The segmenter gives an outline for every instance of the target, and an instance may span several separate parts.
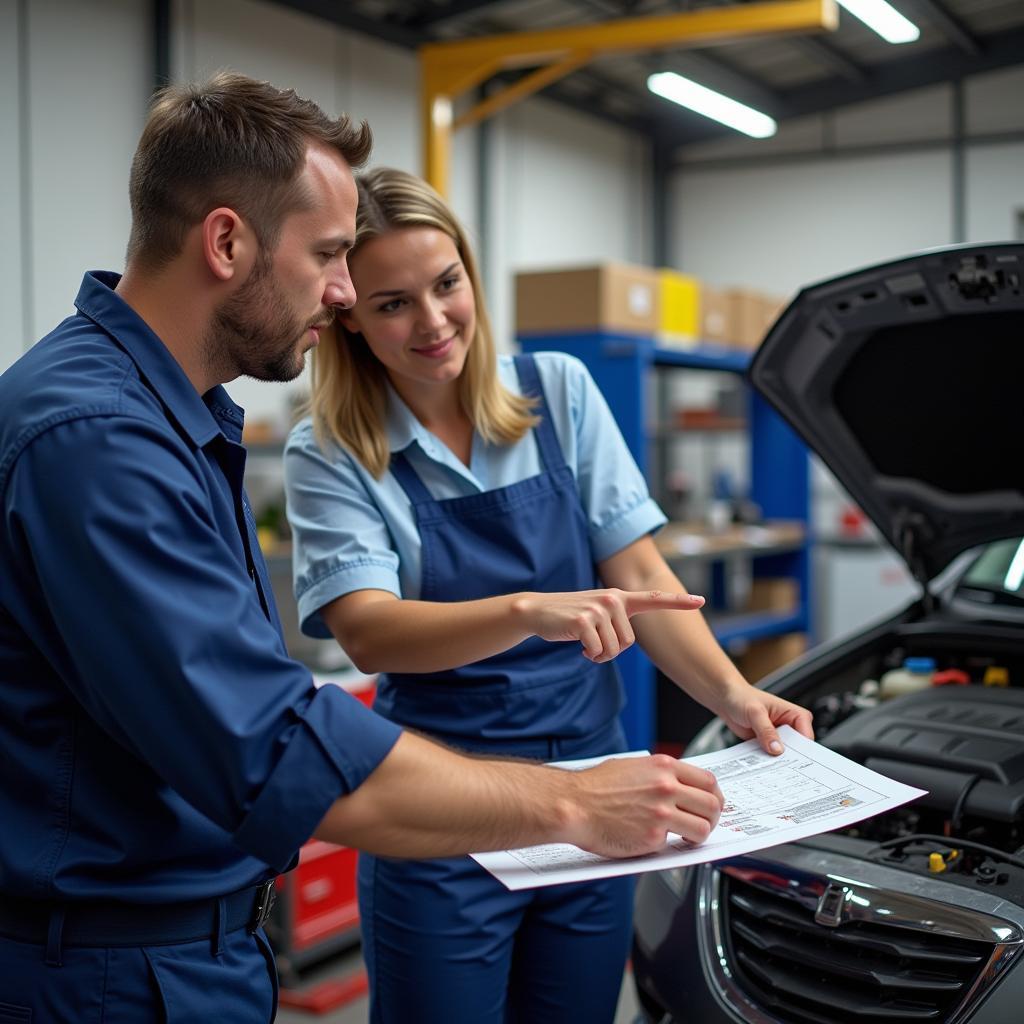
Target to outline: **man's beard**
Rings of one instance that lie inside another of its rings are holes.
[[[324,326],[333,320],[333,312],[328,309],[312,320],[301,317],[276,283],[268,260],[261,255],[248,281],[215,311],[207,336],[205,347],[208,361],[216,365],[227,364],[231,377],[243,375],[266,381],[286,382],[294,379],[303,371],[305,355],[300,345],[306,332],[311,326]]]

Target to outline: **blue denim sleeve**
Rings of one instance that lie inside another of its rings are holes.
[[[27,611],[27,620],[84,710],[114,741],[129,749],[199,812],[230,833],[239,847],[281,870],[337,798],[359,786],[389,752],[401,731],[334,686],[315,690],[309,671],[286,654],[281,638],[261,608],[237,553],[212,511],[210,487],[185,444],[164,425],[126,416],[100,416],[63,423],[36,438],[13,469],[7,492],[8,526],[32,557],[46,605]]]
[[[239,826],[232,833],[236,844],[281,870],[285,870],[294,852],[312,833],[336,798],[356,788],[370,775],[398,739],[401,728],[378,715],[340,688],[328,685],[319,689],[302,713],[298,725],[292,729],[281,756]]]

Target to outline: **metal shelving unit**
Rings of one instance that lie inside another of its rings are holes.
[[[699,559],[713,564],[708,621],[723,646],[794,632],[809,632],[811,575],[808,530],[810,512],[808,451],[792,431],[758,395],[748,390],[747,432],[749,440],[750,498],[764,511],[765,531],[754,541],[704,536],[695,530],[692,550],[662,551],[672,560]],[[557,349],[579,357],[587,366],[608,403],[638,465],[649,479],[652,471],[649,448],[654,422],[658,436],[665,433],[663,422],[651,414],[652,377],[667,370],[745,374],[751,354],[715,346],[702,346],[689,350],[659,348],[652,337],[611,331],[521,335],[518,340],[524,353]],[[721,607],[724,596],[724,569],[727,559],[750,558],[754,577],[787,577],[796,580],[799,600],[796,608],[782,612],[730,613]],[[656,736],[656,668],[636,646],[618,657],[627,692],[627,705],[621,716],[631,747],[652,749]],[[776,538],[770,534],[775,525],[790,527]],[[686,532],[683,525],[674,523],[664,531]]]

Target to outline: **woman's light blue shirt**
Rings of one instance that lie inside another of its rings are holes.
[[[292,529],[294,584],[302,631],[314,637],[330,637],[319,610],[338,597],[362,589],[381,589],[410,600],[420,596],[421,546],[410,501],[389,470],[378,481],[350,452],[333,442],[322,452],[316,441],[309,417],[297,424],[287,440],[284,460],[288,518]],[[599,563],[666,522],[625,443],[604,399],[582,361],[563,353],[547,352],[534,355],[552,420],[565,459],[576,478],[589,526],[589,538],[595,561]],[[490,444],[474,433],[469,467],[421,424],[393,389],[389,389],[387,436],[391,453],[403,451],[431,495],[438,501],[493,490],[537,475],[543,469],[533,431],[513,445]],[[498,357],[498,373],[503,384],[514,393],[522,393],[511,355]]]

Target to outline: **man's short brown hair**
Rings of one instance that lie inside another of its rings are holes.
[[[264,249],[274,249],[285,214],[303,205],[304,195],[298,181],[310,143],[320,143],[338,151],[353,168],[363,165],[369,154],[373,138],[365,120],[357,128],[345,115],[331,120],[316,103],[299,97],[293,90],[281,90],[237,73],[221,72],[205,83],[170,86],[157,93],[133,160],[129,188],[133,223],[127,250],[127,262],[157,270],[180,253],[186,232],[219,205],[232,208],[248,221]]]

